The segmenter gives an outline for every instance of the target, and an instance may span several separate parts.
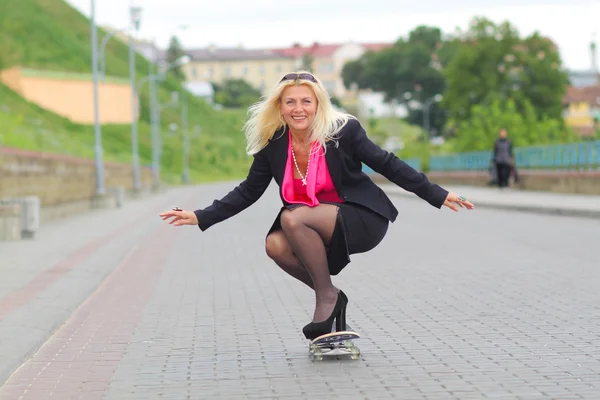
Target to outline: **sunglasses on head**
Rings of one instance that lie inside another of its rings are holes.
[[[281,82],[289,80],[298,80],[296,79],[308,80],[314,83],[318,83],[315,77],[311,74],[307,73],[289,73],[284,76],[280,81]]]

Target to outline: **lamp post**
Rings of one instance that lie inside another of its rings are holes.
[[[172,102],[164,105],[160,106],[161,111],[163,108],[180,106],[181,120],[179,125],[172,123],[170,127],[171,134],[175,134],[177,131],[181,131],[181,136],[183,148],[182,173],[182,183],[186,184],[189,183],[189,149],[190,137],[188,123],[188,111],[186,90],[184,87],[180,95],[177,91],[172,93]],[[195,126],[193,137],[197,137],[201,130],[200,126]]]
[[[153,83],[151,91],[154,91],[153,100],[155,101],[150,100],[154,106],[154,119],[152,124],[153,126],[154,136],[157,142],[157,150],[155,155],[156,159],[156,174],[157,184],[159,183],[160,175],[162,152],[162,139],[160,131],[161,127],[161,107],[160,100],[157,93],[158,85]],[[165,79],[166,73],[169,69],[186,64],[191,60],[189,56],[184,55],[162,69],[158,74],[158,80],[161,81]],[[188,25],[179,25],[176,30],[183,31],[188,29]]]
[[[91,36],[92,58],[93,90],[94,125],[95,135],[95,158],[96,180],[96,195],[102,195],[105,193],[104,180],[104,175],[102,155],[102,150],[101,129],[99,119],[98,88],[98,69],[97,60],[98,56],[97,51],[97,30],[95,16],[95,0],[91,0]]]
[[[150,114],[151,132],[152,154],[153,190],[158,190],[160,185],[158,162],[158,141],[157,118],[157,113],[156,109],[157,99],[155,79],[154,69],[155,53],[153,50],[153,56],[149,63],[149,92]]]
[[[129,35],[129,56],[130,72],[132,124],[131,129],[132,151],[133,172],[134,192],[138,192],[141,188],[140,175],[138,141],[138,113],[139,107],[137,106],[138,98],[135,87],[136,83],[135,58],[135,52],[133,40],[133,32],[139,30],[139,27],[141,15],[141,8],[130,5],[130,13],[131,31]]]
[[[187,105],[187,101],[186,90],[187,89],[183,88],[181,98],[181,121],[183,140],[183,165],[182,182],[185,184],[189,183],[189,139],[188,124]]]
[[[429,111],[431,106],[434,102],[438,102],[442,100],[442,96],[441,94],[437,94],[427,100],[426,100],[423,106],[423,128],[429,138],[430,130],[430,124]]]
[[[155,131],[155,138],[157,142],[157,149],[155,155],[156,157],[157,183],[160,176],[160,170],[161,164],[160,160],[162,155],[162,145],[160,133],[160,125],[161,111],[164,107],[160,104],[160,100],[157,95],[157,91],[158,85],[154,84],[154,97],[153,95],[154,103],[154,120],[153,124]],[[191,58],[187,55],[184,55],[166,66],[156,75],[153,77],[160,81],[165,80],[167,71],[173,68],[184,65],[190,62]],[[172,106],[173,102],[167,105],[168,106]]]
[[[118,33],[126,32],[126,29],[120,29],[122,30],[117,30],[109,32],[103,38],[98,51],[99,57],[98,61],[99,65],[99,74],[100,80],[104,81],[105,77],[106,69],[105,54],[105,50],[109,40]]]
[[[136,95],[137,97],[143,84],[149,82],[150,121],[151,125],[152,157],[153,185],[153,190],[160,190],[160,172],[159,131],[160,115],[161,105],[158,98],[156,81],[164,80],[166,71],[177,66],[185,64],[190,61],[190,57],[185,55],[162,69],[155,74],[154,71],[154,55],[150,60],[149,64],[150,70],[148,75],[140,80],[136,86]]]

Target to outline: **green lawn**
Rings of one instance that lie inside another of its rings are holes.
[[[89,79],[91,72],[91,55],[89,20],[62,0],[20,0],[12,2],[0,0],[0,69],[19,65],[26,69],[24,73]],[[94,127],[76,124],[29,103],[0,83],[0,145],[93,158]],[[241,130],[245,116],[245,110],[232,110],[216,111],[202,100],[188,96],[189,123],[190,130],[199,125],[201,134],[191,140],[190,161],[192,178],[194,181],[243,177],[251,161],[244,151],[245,143]],[[161,129],[163,146],[162,163],[163,178],[168,182],[179,182],[182,170],[182,144],[180,135],[169,134],[169,124],[180,124],[180,109],[168,108],[161,112]],[[102,127],[104,160],[131,162],[131,129],[129,125],[106,125]],[[106,74],[111,79],[125,82],[129,80],[128,46],[114,37],[106,47]],[[148,84],[141,89],[141,117],[139,132],[141,163],[149,165],[151,158],[149,119]],[[172,91],[181,91],[181,84],[169,74],[166,80],[159,84],[160,103],[169,103]],[[136,73],[139,79],[147,76],[150,64],[141,56],[136,57]],[[99,43],[106,33],[99,28]]]

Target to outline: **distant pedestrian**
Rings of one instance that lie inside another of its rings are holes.
[[[313,74],[303,71],[284,75],[269,96],[250,108],[251,117],[245,125],[248,153],[254,157],[247,178],[221,199],[217,199],[208,207],[194,211],[174,209],[159,215],[173,225],[197,225],[203,232],[213,225],[236,215],[256,202],[275,178],[283,205],[266,236],[266,253],[280,268],[315,291],[316,304],[312,321],[302,329],[305,337],[310,340],[331,332],[334,319],[336,330],[345,330],[347,296],[333,285],[330,276],[338,274],[350,261],[350,255],[370,251],[382,241],[387,232],[389,223],[395,220],[398,212],[388,197],[362,170],[362,162],[395,184],[415,194],[436,208],[445,206],[457,212],[461,208],[473,209],[473,205],[467,199],[430,182],[424,174],[417,171],[391,153],[382,149],[370,140],[360,123],[352,116],[335,110],[323,85]]]
[[[494,186],[498,185],[498,177],[496,165],[495,161],[492,158],[489,163],[488,172],[489,178],[488,185],[490,186]]]
[[[505,128],[499,130],[499,136],[494,145],[492,161],[496,164],[497,182],[500,188],[508,187],[510,178],[514,163],[514,159],[512,143],[507,137],[507,132]]]

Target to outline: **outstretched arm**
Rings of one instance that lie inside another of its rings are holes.
[[[455,194],[448,191],[436,184],[431,183],[423,173],[417,171],[405,162],[400,159],[394,154],[383,149],[369,139],[365,131],[358,121],[349,121],[354,125],[348,133],[350,137],[355,156],[375,171],[387,178],[390,181],[402,188],[413,193],[433,206],[439,208],[446,206],[456,211],[459,211],[453,203],[457,204],[461,207],[465,206],[470,209],[473,205]]]
[[[173,218],[170,223],[176,225],[198,225],[201,230],[204,231],[213,225],[237,214],[250,206],[258,200],[268,187],[272,178],[272,175],[269,163],[265,155],[260,152],[255,155],[250,170],[246,179],[221,199],[215,201],[209,206],[203,209],[199,209],[194,211],[179,211],[173,210],[160,214],[163,220]]]

